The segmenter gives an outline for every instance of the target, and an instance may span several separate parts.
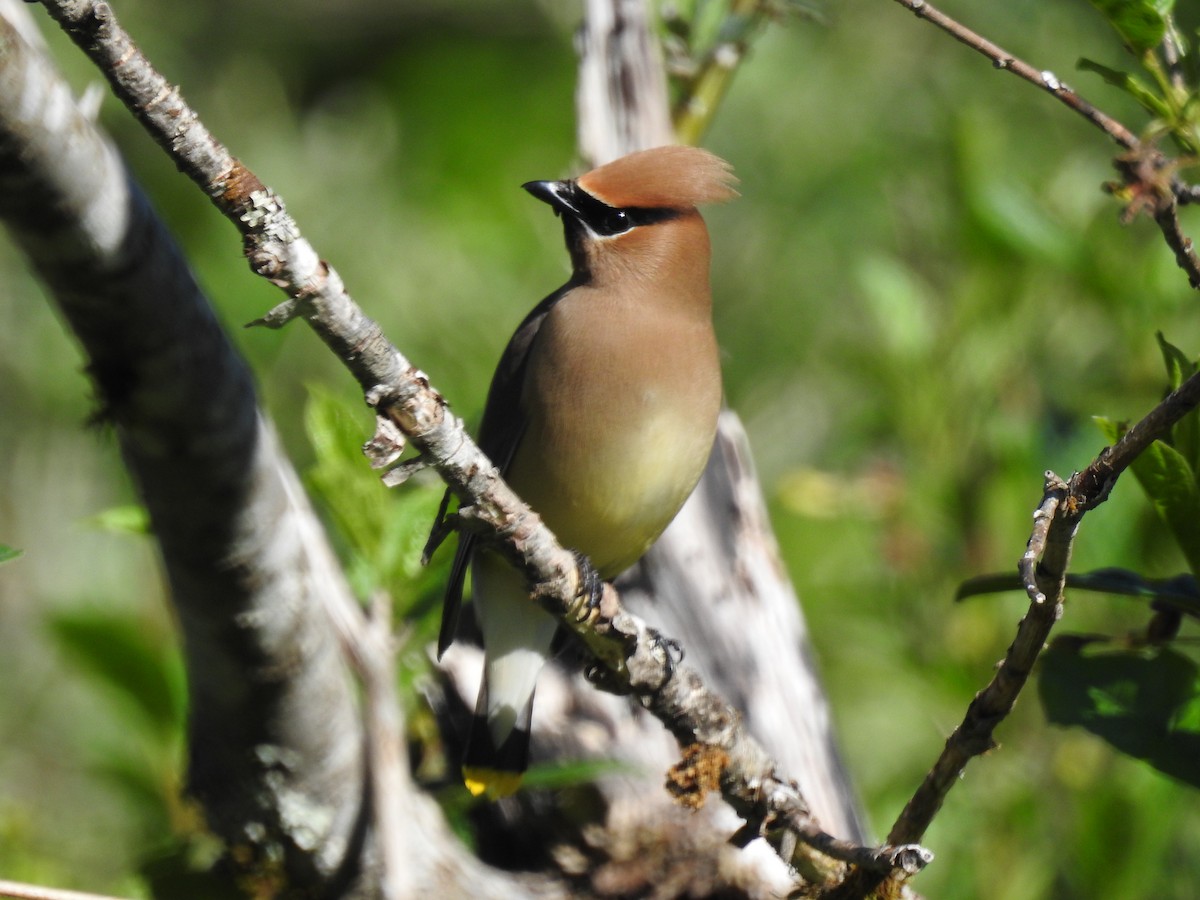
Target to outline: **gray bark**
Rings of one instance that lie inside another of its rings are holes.
[[[83,348],[105,421],[110,423],[151,518],[180,624],[189,678],[189,789],[204,802],[210,824],[222,835],[262,854],[279,852],[289,877],[301,885],[354,876],[359,863],[365,811],[361,733],[349,679],[322,605],[349,601],[346,586],[295,476],[258,408],[252,376],[229,342],[176,245],[108,142],[78,110],[68,89],[41,53],[24,43],[7,21],[25,15],[19,4],[11,4],[0,19],[0,214]]]

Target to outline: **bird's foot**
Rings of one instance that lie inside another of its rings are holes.
[[[599,615],[603,595],[604,583],[598,572],[587,556],[578,551],[572,551],[577,563],[579,575],[579,585],[570,612],[575,621],[582,623],[594,621]]]
[[[662,657],[669,673],[684,660],[685,653],[684,648],[678,640],[661,634],[657,630],[649,629],[654,653]]]

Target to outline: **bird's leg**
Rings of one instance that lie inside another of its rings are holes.
[[[579,551],[573,550],[572,553],[575,558],[579,575],[579,585],[569,613],[576,621],[581,623],[593,620],[599,614],[603,593],[604,583],[598,572],[587,556]]]
[[[604,587],[604,583],[598,572],[587,556],[579,551],[572,551],[577,563],[579,575],[579,586],[569,614],[578,623],[593,622],[599,617]],[[608,668],[599,662],[592,662],[584,667],[583,672],[585,678],[598,689],[615,694],[628,694],[630,689],[622,686],[612,675]]]

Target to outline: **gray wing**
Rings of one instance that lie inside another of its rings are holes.
[[[555,304],[578,284],[572,279],[537,305],[525,318],[510,339],[492,379],[477,439],[479,446],[504,477],[525,432],[526,420],[520,403],[530,351],[543,321]],[[476,535],[470,532],[460,532],[460,539],[452,565],[444,599],[442,619],[438,642],[438,659],[454,640],[462,604],[464,579],[476,546]],[[435,532],[446,514],[451,493],[447,488],[434,527]]]

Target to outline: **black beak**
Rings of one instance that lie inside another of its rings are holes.
[[[532,181],[521,185],[525,190],[538,199],[550,205],[554,209],[556,216],[567,212],[579,217],[580,211],[573,199],[576,188],[572,181]]]

